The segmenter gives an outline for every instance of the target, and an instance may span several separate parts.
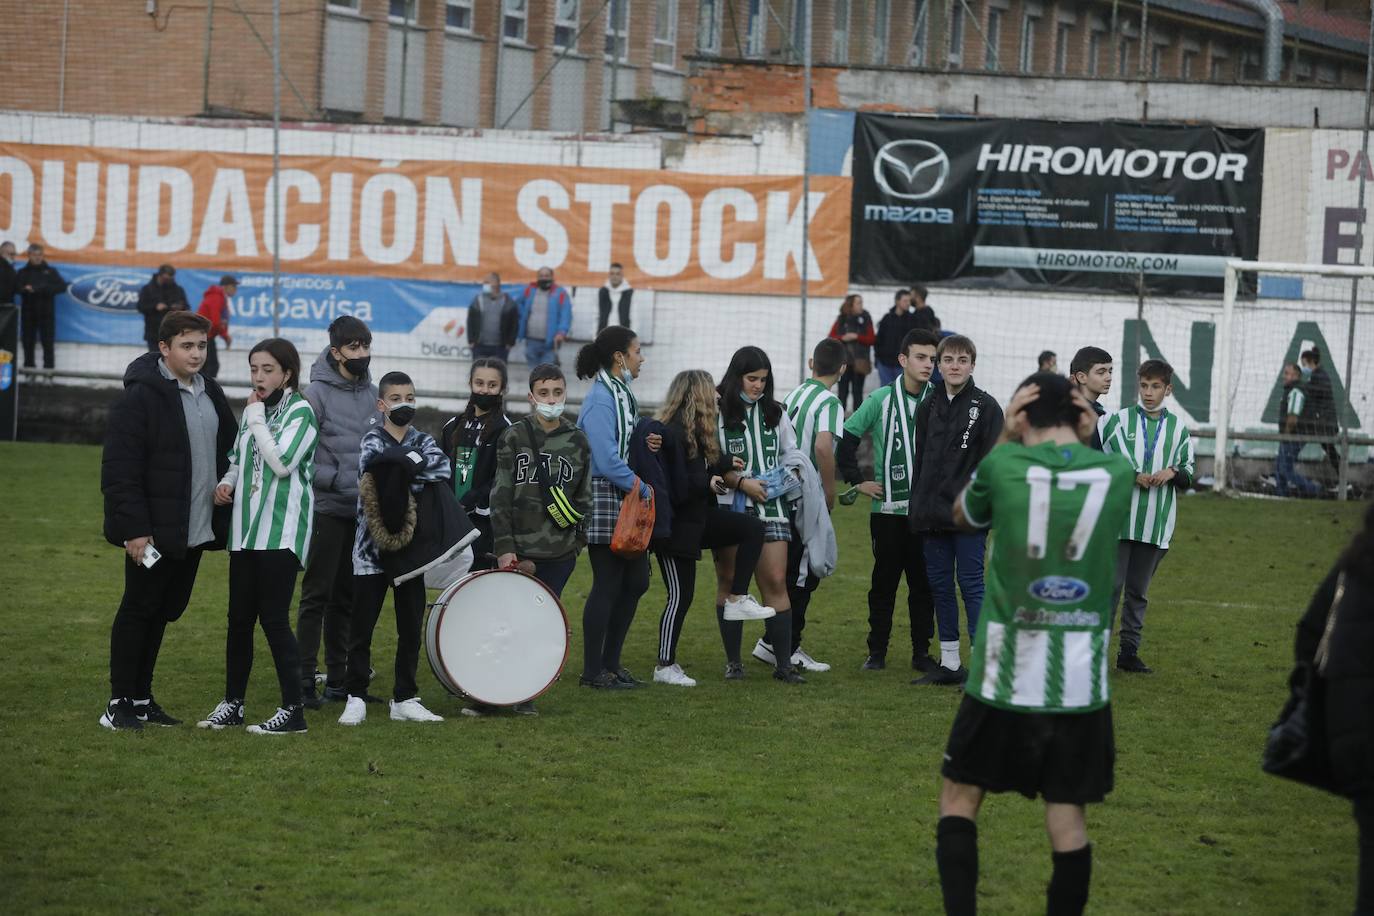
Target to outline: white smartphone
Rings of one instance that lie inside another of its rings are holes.
[[[161,557],[160,553],[151,543],[145,546],[142,558],[142,565],[146,568],[151,569]]]

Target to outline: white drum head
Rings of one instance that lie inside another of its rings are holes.
[[[489,570],[471,574],[447,588],[434,606],[427,629],[429,659],[437,678],[453,692],[462,692],[480,702],[498,706],[509,706],[536,698],[556,680],[567,660],[569,637],[566,616],[558,598],[541,581],[523,573],[504,570]]]

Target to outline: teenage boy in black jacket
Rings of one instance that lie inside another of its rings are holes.
[[[229,452],[237,433],[237,423],[218,383],[199,374],[207,354],[209,321],[199,315],[179,310],[166,316],[160,328],[159,353],[146,353],[129,364],[124,377],[125,391],[110,410],[102,460],[101,488],[104,495],[104,535],[111,544],[124,547],[124,594],[112,626],[110,654],[111,699],[99,724],[114,730],[140,730],[144,723],[168,726],[180,724],[155,702],[152,691],[153,671],[167,624],[179,619],[188,604],[203,549],[224,549],[232,508],[213,506],[214,487],[227,470]]]
[[[961,684],[968,673],[960,663],[958,613],[955,589],[956,580],[965,605],[970,640],[975,636],[983,595],[985,532],[967,533],[956,531],[953,521],[953,503],[979,463],[996,443],[1003,427],[1003,413],[995,398],[975,385],[972,377],[977,352],[973,341],[959,334],[941,340],[936,358],[943,385],[924,400],[916,415],[916,482],[911,492],[909,516],[912,531],[922,535],[926,570],[935,604],[941,652],[940,667],[912,683],[946,685]]]

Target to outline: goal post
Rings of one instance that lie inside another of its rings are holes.
[[[1296,291],[1273,296],[1274,300],[1300,300],[1299,308],[1315,298],[1333,306],[1336,302],[1329,284],[1340,283],[1341,311],[1349,313],[1344,317],[1345,345],[1339,352],[1326,353],[1344,383],[1343,392],[1353,391],[1357,334],[1365,334],[1367,347],[1374,350],[1374,316],[1368,297],[1374,296],[1374,284],[1361,282],[1374,280],[1374,267],[1305,263],[1232,260],[1225,265],[1222,313],[1220,319],[1218,365],[1219,379],[1215,434],[1214,490],[1221,492],[1230,489],[1233,442],[1240,438],[1261,438],[1254,434],[1233,430],[1233,409],[1243,371],[1236,363],[1237,342],[1245,340],[1246,328],[1238,324],[1237,311],[1241,273],[1259,274],[1260,281],[1253,286],[1260,292],[1254,301],[1257,312],[1265,296],[1265,279],[1308,278],[1327,281],[1326,298],[1299,283]],[[1351,436],[1346,400],[1349,395],[1342,393],[1336,406],[1338,421],[1336,442],[1342,450],[1336,494],[1340,500],[1347,499],[1348,490]],[[1284,441],[1281,433],[1263,437],[1275,441]],[[1347,296],[1342,280],[1349,283]]]

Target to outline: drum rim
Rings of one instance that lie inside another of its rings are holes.
[[[528,702],[546,692],[560,677],[566,667],[571,647],[571,632],[567,612],[558,595],[545,583],[533,575],[514,568],[498,568],[473,571],[447,586],[437,599],[431,612],[431,619],[436,612],[440,618],[429,625],[436,634],[441,626],[443,616],[448,610],[451,598],[445,598],[475,578],[495,573],[513,573],[532,581],[552,599],[563,620],[564,631],[566,635],[563,656],[556,672],[542,687],[528,698],[516,702]],[[442,668],[444,677],[464,695],[480,703],[488,703],[488,701],[469,692],[454,675],[448,664],[437,651],[437,646],[436,651],[429,654],[432,667],[437,657],[438,665]]]

